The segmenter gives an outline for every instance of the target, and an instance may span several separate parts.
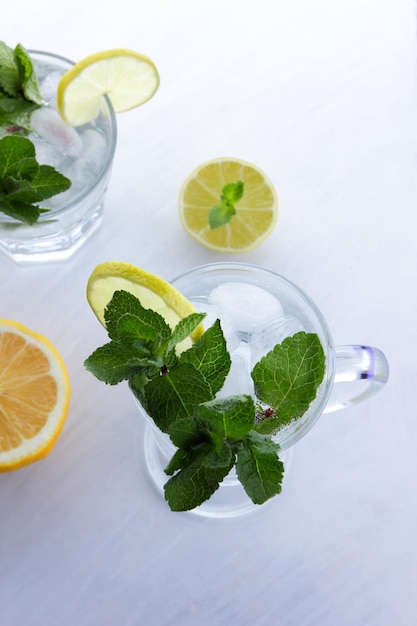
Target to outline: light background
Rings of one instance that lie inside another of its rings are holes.
[[[416,8],[413,0],[261,0],[97,1],[61,3],[14,1],[2,8],[0,38],[10,44],[55,52],[76,61],[93,52],[114,47],[132,48],[152,57],[161,74],[161,86],[155,97],[143,107],[118,116],[118,144],[102,227],[85,248],[66,264],[20,268],[4,257],[0,261],[0,317],[16,320],[45,335],[58,347],[70,371],[72,399],[66,426],[52,454],[45,461],[0,477],[0,623],[5,626],[195,626],[268,626],[413,626],[416,622],[417,543],[416,364],[417,257],[416,120]],[[309,293],[327,318],[336,344],[364,343],[381,347],[390,362],[391,376],[387,388],[369,402],[323,418],[297,446],[287,488],[272,504],[251,517],[225,523],[171,513],[153,489],[140,460],[143,428],[127,387],[106,388],[83,369],[83,361],[106,336],[89,309],[84,295],[87,278],[97,263],[112,259],[129,261],[169,279],[194,265],[228,259],[254,263],[282,273]],[[220,156],[238,156],[262,167],[277,187],[280,217],[273,235],[252,253],[232,258],[203,249],[183,232],[177,216],[177,198],[182,181],[201,161]]]

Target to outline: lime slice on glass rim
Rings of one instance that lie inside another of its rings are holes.
[[[118,261],[110,261],[99,264],[93,271],[88,279],[86,293],[89,305],[102,325],[105,327],[104,312],[115,291],[124,290],[136,296],[144,307],[155,311],[161,315],[172,329],[177,325],[180,320],[197,311],[193,305],[175,288],[168,282],[156,275],[129,263]],[[200,338],[204,331],[203,323],[198,326],[182,344],[182,349],[185,349]]]
[[[57,96],[57,108],[63,120],[72,126],[80,126],[94,119],[99,113],[103,95],[107,95],[116,113],[125,111],[135,108],[148,101],[155,93],[159,86],[160,80],[156,66],[149,58],[137,52],[126,49],[113,49],[92,54],[77,63],[63,75],[58,85]]]

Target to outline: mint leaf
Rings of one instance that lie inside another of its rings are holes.
[[[236,470],[239,479],[248,495],[255,504],[262,504],[270,498],[281,492],[281,486],[284,470],[283,464],[278,457],[279,446],[270,439],[252,431],[241,441],[237,450]]]
[[[0,92],[0,132],[1,128],[16,127],[17,130],[26,129],[30,129],[30,120],[32,111],[40,107],[39,106],[25,101],[19,98],[10,98]]]
[[[13,50],[2,41],[0,41],[0,88],[10,97],[19,97],[19,81],[18,72],[15,61]]]
[[[174,420],[194,415],[197,405],[212,398],[212,391],[202,374],[189,363],[179,363],[175,368],[149,381],[144,390],[144,408],[162,431],[167,432],[170,425]]]
[[[1,192],[0,193],[0,211],[12,218],[29,225],[36,223],[40,215],[45,212],[45,210],[30,204],[19,202],[19,204],[14,205],[3,199]]]
[[[180,418],[172,422],[168,429],[168,433],[174,445],[181,449],[194,448],[204,442],[213,440],[213,435],[216,431],[216,426],[211,422],[198,417],[191,416],[191,417]]]
[[[37,164],[37,171],[29,181],[22,176],[28,176],[27,172],[23,171],[20,177],[5,176],[3,180],[3,193],[7,196],[3,199],[14,204],[30,204],[39,202],[65,190],[68,188],[67,179],[65,178],[50,166],[40,165]],[[22,161],[22,165],[26,167],[30,164],[27,162]]]
[[[159,338],[159,343],[162,343],[170,338],[171,334],[171,330],[162,316],[155,311],[143,307],[138,298],[131,293],[123,290],[118,290],[114,292],[111,300],[105,308],[104,317],[106,328],[110,338],[116,340],[120,338],[121,327],[118,326],[121,318],[128,314],[137,318],[136,326],[137,338],[146,339]],[[134,341],[133,335],[131,340]]]
[[[146,367],[155,365],[150,353],[145,349],[138,348],[135,352],[121,343],[111,342],[98,348],[85,360],[84,364],[87,370],[94,374],[95,377],[104,382],[111,385],[117,384],[123,380],[129,380],[132,376],[135,369],[141,367]]]
[[[172,333],[171,337],[168,344],[168,349],[173,349],[179,343],[186,339],[199,325],[202,321],[206,315],[205,313],[192,313],[178,322]]]
[[[230,203],[225,201],[221,205],[217,205],[213,207],[209,210],[208,217],[209,224],[211,229],[217,228],[222,226],[230,222],[231,218],[236,214],[236,210],[234,206]]]
[[[24,181],[30,184],[39,172],[40,166],[35,157],[30,155],[32,151],[28,152],[22,151],[19,146],[11,145],[12,151],[8,151],[8,146],[3,146],[3,139],[0,143],[0,178],[4,181],[8,180],[12,181],[16,181],[16,185]],[[15,147],[20,149],[13,150]],[[13,142],[15,138],[11,138]],[[8,137],[3,138],[8,140]],[[20,146],[24,148],[25,146]]]
[[[41,200],[49,198],[67,190],[71,185],[71,181],[50,165],[41,164],[37,173],[33,178],[31,182]],[[12,137],[12,139],[24,139],[17,137]]]
[[[4,202],[19,204],[30,204],[38,201],[39,197],[37,191],[30,182],[24,180],[20,180],[10,177],[3,178],[3,198]]]
[[[218,488],[221,482],[230,471],[233,466],[235,458],[231,448],[224,441],[220,447],[211,442],[207,442],[187,453],[181,451],[177,456],[175,466],[181,469],[164,485],[165,497],[172,511],[184,511],[193,509],[201,504],[210,497]]]
[[[180,363],[191,363],[203,376],[210,386],[213,396],[222,388],[230,369],[231,362],[224,336],[218,319],[214,323],[191,348],[180,355]]]
[[[47,210],[36,206],[43,200],[68,189],[72,185],[69,180],[50,166],[38,164],[35,157],[35,148],[29,139],[18,136],[5,136],[0,141],[0,210],[6,214],[28,224],[34,224],[41,213]]]
[[[26,50],[18,43],[14,51],[14,58],[18,74],[20,84],[22,88],[25,99],[31,102],[41,105],[42,103],[42,99],[37,79],[32,62]]]
[[[36,157],[35,148],[32,142],[27,138],[16,136],[6,136],[0,140],[0,180],[8,176],[16,178],[21,177],[27,180],[31,180],[38,172],[39,166],[36,161]]]
[[[139,317],[130,313],[126,313],[117,321],[117,334],[119,341],[127,346],[131,345],[135,347],[144,345],[148,345],[150,349],[153,342],[158,338],[158,334],[154,327],[146,323]]]
[[[177,472],[185,467],[192,462],[193,453],[186,449],[180,448],[176,450],[176,451],[164,471],[169,476],[173,476]]]
[[[217,399],[200,404],[198,408],[198,416],[205,419],[208,422],[212,422],[225,438],[232,441],[239,440],[246,436],[252,429],[254,424],[255,410],[253,399],[250,396],[240,395]]]
[[[235,183],[231,183],[224,186],[222,190],[222,199],[227,199],[230,203],[234,204],[240,200],[243,196],[244,190],[244,183],[240,180]]]
[[[316,334],[301,332],[287,338],[280,344],[276,346],[255,365],[252,372],[256,395],[261,402],[269,405],[277,412],[273,422],[274,428],[281,427],[302,416],[316,396],[318,388],[323,379],[325,370],[325,355],[320,340]],[[262,426],[256,427],[258,431],[267,424],[262,422]]]
[[[13,50],[4,43],[0,41],[0,126],[20,126],[30,130],[30,113],[41,106],[42,100],[36,76],[31,59],[25,50],[20,44]]]
[[[172,475],[187,464],[194,454],[195,450],[208,443],[213,446],[218,450],[223,447],[224,440],[224,436],[216,430],[216,426],[211,421],[207,421],[201,418],[188,417],[176,420],[170,424],[168,431],[171,440],[178,449],[174,455],[165,471],[168,475]]]
[[[208,217],[210,228],[214,229],[229,223],[232,218],[236,213],[235,204],[243,197],[244,183],[240,180],[235,183],[229,183],[223,187],[221,197],[221,204],[214,206],[209,210]]]

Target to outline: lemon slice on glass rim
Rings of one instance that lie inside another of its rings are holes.
[[[99,52],[88,56],[76,64],[63,75],[58,85],[57,96],[57,108],[63,120],[72,126],[79,126],[88,122],[95,118],[99,113],[103,96],[107,95],[116,113],[129,110],[139,106],[149,100],[155,93],[159,86],[160,78],[155,64],[146,56],[131,50],[121,48]]]
[[[17,322],[1,319],[0,324],[0,473],[17,469],[43,458],[51,451],[63,427],[67,414],[70,396],[70,384],[65,364],[55,347],[44,337],[30,330]]]
[[[104,312],[115,291],[122,290],[129,292],[136,296],[144,308],[152,309],[161,315],[172,329],[176,326],[179,321],[191,314],[197,312],[194,306],[176,289],[168,282],[156,275],[129,263],[118,261],[109,261],[100,264],[95,268],[88,279],[86,294],[89,305],[102,325],[105,327]],[[182,342],[182,350],[187,348],[203,334],[204,326],[200,324],[191,334],[190,338]]]
[[[278,200],[274,185],[260,168],[241,159],[224,157],[211,160],[200,165],[187,177],[181,188],[179,198],[179,215],[181,223],[187,233],[202,245],[214,251],[230,253],[243,253],[252,250],[270,235],[276,224],[278,212]],[[214,228],[210,227],[209,216],[210,210],[220,203],[225,186],[238,183],[243,183],[243,197],[235,203],[235,212],[229,222]]]

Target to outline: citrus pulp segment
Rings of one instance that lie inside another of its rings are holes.
[[[159,277],[143,269],[128,263],[117,261],[103,262],[95,268],[89,278],[87,285],[87,299],[93,311],[101,323],[105,326],[104,312],[115,291],[120,290],[128,291],[138,298],[143,307],[151,309],[159,313],[171,328],[174,328],[179,321],[189,315],[196,312],[194,306],[177,290],[171,284]],[[203,333],[203,327],[201,323],[191,334],[192,341],[196,341]]]
[[[58,85],[57,98],[57,107],[63,119],[72,126],[79,126],[88,122],[95,118],[99,113],[103,96],[107,95],[116,113],[128,110],[139,106],[149,100],[158,89],[160,80],[156,66],[148,57],[133,51],[125,49],[114,49],[92,54],[76,64],[63,75]]]
[[[274,186],[263,172],[257,167],[243,160],[232,158],[219,158],[204,163],[195,169],[182,184],[179,200],[179,212],[181,223],[188,234],[204,246],[213,250],[231,253],[242,253],[251,250],[261,243],[272,231],[276,223],[278,211],[278,201]],[[216,228],[211,228],[209,224],[209,210],[219,204],[224,186],[241,180],[244,184],[243,197],[235,204],[236,213],[228,223]]]
[[[28,329],[16,322],[0,319],[0,472],[14,470],[45,457],[52,449],[63,427],[67,413],[70,395],[70,384],[65,364],[54,346],[44,337]]]

